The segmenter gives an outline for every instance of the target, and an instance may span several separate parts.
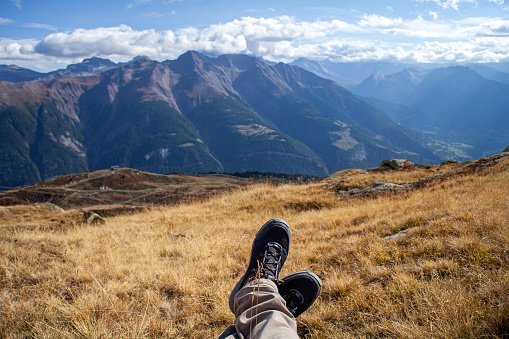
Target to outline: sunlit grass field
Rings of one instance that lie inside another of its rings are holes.
[[[296,185],[258,184],[221,194],[204,201],[163,208],[155,208],[148,212],[107,218],[106,224],[87,225],[78,211],[51,211],[44,205],[0,207],[0,338],[215,338],[235,319],[228,308],[228,297],[239,277],[245,271],[253,238],[260,227],[268,220],[275,217],[287,220],[292,230],[290,253],[280,277],[299,270],[311,270],[323,279],[323,291],[316,303],[298,319],[299,336],[305,338],[496,338],[509,336],[509,161],[505,160],[495,167],[479,173],[455,178],[408,193],[367,199],[343,199],[329,189],[333,182]],[[358,185],[343,172],[341,179],[352,187]],[[363,185],[382,179],[363,176]],[[399,237],[387,238],[402,231]]]

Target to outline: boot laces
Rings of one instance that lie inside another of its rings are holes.
[[[263,275],[273,277],[277,279],[279,273],[281,260],[281,256],[282,248],[280,244],[273,242],[267,243],[267,248],[263,255],[262,260],[260,264],[260,269]]]
[[[283,281],[278,279],[279,272],[281,268],[281,254],[283,250],[282,246],[280,244],[273,242],[268,242],[266,250],[262,253],[260,253],[261,259],[258,259],[258,267],[253,269],[251,275],[246,282],[259,278],[264,278],[269,279],[273,281],[278,285],[282,285]]]
[[[304,297],[298,290],[292,289],[283,297],[286,302],[286,305],[288,309],[289,309],[291,313],[295,313],[295,312],[300,305],[304,303]]]

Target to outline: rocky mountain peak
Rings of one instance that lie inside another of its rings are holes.
[[[210,59],[196,51],[188,51],[180,56],[174,61],[169,64],[172,69],[178,69],[178,73],[190,73],[194,71],[199,70],[203,68],[204,64],[210,63]]]
[[[84,59],[81,63],[81,65],[86,65],[90,67],[102,67],[100,66],[112,67],[116,65],[116,64],[108,59],[105,59],[97,57],[91,57],[93,58]]]

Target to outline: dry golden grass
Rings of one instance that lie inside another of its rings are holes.
[[[246,267],[252,240],[261,225],[273,216],[285,219],[292,227],[292,243],[288,259],[281,276],[304,269],[317,273],[323,279],[323,291],[317,302],[298,319],[300,337],[315,338],[387,337],[396,338],[495,338],[509,336],[509,160],[486,172],[459,178],[406,194],[372,199],[340,199],[320,185],[296,185],[274,186],[261,184],[217,196],[207,201],[112,218],[104,225],[90,226],[82,223],[74,212],[49,212],[40,207],[0,207],[0,338],[213,338],[234,320],[228,306],[229,293]],[[384,238],[403,230],[407,232],[395,240]]]

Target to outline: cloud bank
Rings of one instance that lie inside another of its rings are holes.
[[[51,60],[68,63],[95,56],[107,58],[116,61],[127,61],[138,55],[145,55],[156,60],[174,59],[188,50],[195,50],[217,54],[238,53],[259,56],[268,60],[288,62],[300,57],[315,59],[328,59],[336,61],[358,61],[377,60],[407,62],[488,62],[509,61],[509,20],[482,18],[468,18],[458,21],[427,20],[421,17],[410,20],[372,15],[363,15],[356,24],[337,20],[308,22],[285,16],[266,18],[245,17],[225,23],[212,25],[203,29],[190,27],[175,31],[135,30],[126,25],[51,33],[40,41],[24,40],[0,40],[0,59],[12,61],[21,60]],[[442,6],[457,6],[460,0],[434,0]]]

